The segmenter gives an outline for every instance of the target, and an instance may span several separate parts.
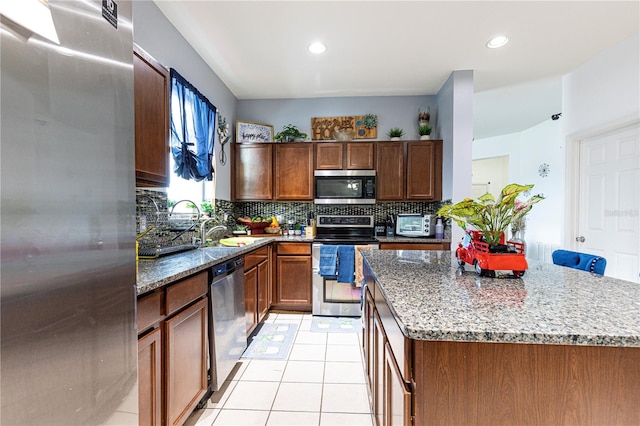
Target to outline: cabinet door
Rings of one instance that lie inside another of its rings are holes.
[[[405,146],[403,142],[385,142],[376,144],[376,199],[381,201],[394,200],[403,200],[405,192],[405,171],[404,148]]]
[[[202,299],[165,322],[166,338],[166,421],[168,425],[180,425],[184,423],[207,390],[207,341],[207,299]]]
[[[133,64],[134,68],[134,101],[135,123],[135,150],[136,182],[137,186],[169,187],[169,73],[164,67],[134,44]]]
[[[385,381],[385,397],[384,409],[385,425],[392,426],[411,426],[411,395],[404,381],[388,342],[385,347],[384,377]]]
[[[442,141],[426,141],[422,142],[407,142],[407,189],[406,198],[410,200],[441,200],[442,174]]]
[[[261,144],[233,144],[234,150],[234,200],[269,200],[273,199],[273,182],[272,178],[273,166],[273,161],[272,157],[273,149],[273,144],[259,143]]]
[[[277,256],[277,266],[276,303],[290,305],[304,305],[311,306],[311,256]]]
[[[324,143],[316,143],[316,170],[341,170],[343,167],[343,143],[333,143],[328,142]]]
[[[258,267],[254,267],[244,273],[245,304],[245,315],[247,336],[251,333],[257,324],[257,306],[258,272]]]
[[[374,333],[373,316],[375,306],[372,297],[367,287],[365,295],[365,302],[363,311],[364,319],[363,345],[364,357],[366,364],[366,370],[368,381],[370,398],[372,398],[371,404],[373,407],[374,402],[373,398],[374,394],[374,362],[373,337]]]
[[[347,155],[346,168],[352,170],[374,169],[375,165],[374,160],[374,143],[356,142],[346,143]]]
[[[257,320],[258,323],[262,321],[268,312],[269,308],[269,299],[268,294],[270,286],[270,274],[269,261],[265,260],[257,266]]]
[[[138,424],[142,426],[159,426],[161,423],[161,379],[162,375],[161,356],[161,329],[157,328],[138,340],[138,367],[139,419]]]
[[[285,144],[276,144],[274,177],[275,183],[275,196],[276,200],[312,200],[314,195],[313,190],[313,144],[309,143],[287,143]]]

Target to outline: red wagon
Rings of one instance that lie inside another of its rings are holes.
[[[456,253],[458,263],[461,267],[466,263],[473,265],[476,273],[481,276],[495,277],[495,271],[511,270],[515,277],[519,277],[523,276],[528,267],[524,251],[524,244],[516,241],[506,241],[507,252],[497,253],[490,252],[489,246],[486,242],[482,241],[482,232],[478,231],[470,231],[466,235],[462,243],[459,243]],[[499,243],[504,245],[504,232]]]

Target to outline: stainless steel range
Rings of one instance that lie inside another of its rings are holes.
[[[317,219],[317,230],[312,249],[312,265],[313,269],[312,286],[313,291],[312,298],[312,315],[331,316],[352,316],[357,317],[361,315],[361,288],[357,282],[351,284],[338,282],[336,278],[320,275],[320,253],[323,246],[351,245],[357,248],[379,248],[375,236],[374,221],[373,216],[351,215],[319,215]]]

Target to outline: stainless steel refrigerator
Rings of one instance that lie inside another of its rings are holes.
[[[136,295],[133,71],[132,60],[132,7],[129,1],[55,1],[14,0],[0,4],[1,22],[0,234],[1,244],[0,425],[135,425],[138,420],[137,381]],[[49,18],[44,24],[22,21],[30,16]],[[32,9],[21,15],[14,7],[21,4]],[[46,31],[54,29],[59,43]]]

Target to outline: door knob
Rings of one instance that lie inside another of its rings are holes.
[[[578,242],[585,242],[585,238],[584,236],[580,236],[578,237],[577,237],[574,239]]]

